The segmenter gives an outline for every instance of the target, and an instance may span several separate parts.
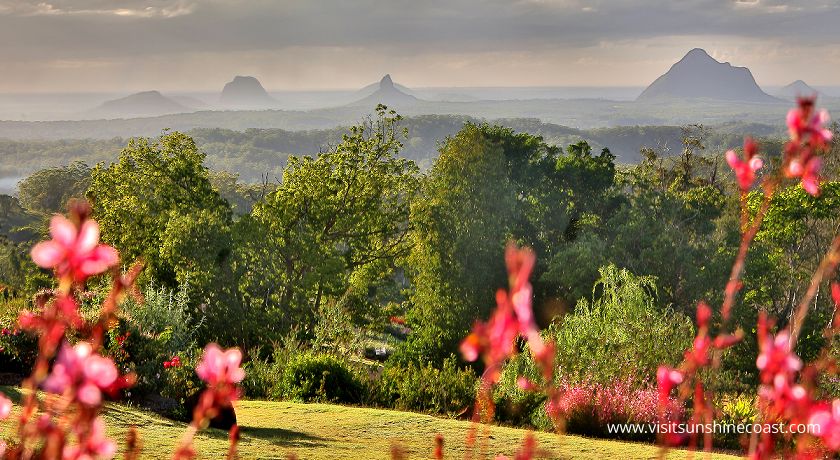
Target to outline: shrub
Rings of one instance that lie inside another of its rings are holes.
[[[593,289],[593,300],[589,302],[581,300],[573,313],[566,315],[560,323],[553,323],[544,335],[556,342],[556,359],[559,375],[572,382],[587,380],[603,383],[609,383],[617,380],[636,379],[639,384],[649,382],[661,363],[675,364],[681,361],[684,350],[690,346],[693,335],[693,327],[689,318],[669,309],[660,309],[655,306],[656,292],[655,280],[651,277],[637,276],[624,269],[611,265],[599,269],[601,277]],[[600,290],[600,297],[594,297]]]
[[[356,403],[361,401],[362,387],[359,381],[342,361],[330,355],[318,355],[310,353],[302,353],[292,357],[290,361],[286,364],[281,377],[282,396],[287,399],[304,402],[329,402]]]
[[[566,430],[571,433],[639,440],[651,440],[655,437],[651,434],[637,433],[612,433],[607,429],[610,424],[651,424],[659,422],[659,406],[658,393],[655,388],[639,387],[627,379],[604,384],[586,381],[575,383],[560,383],[560,392],[562,396],[547,407],[542,406],[536,410],[542,412],[532,415],[533,420],[549,420],[545,413],[549,409],[556,412],[566,422]],[[681,419],[683,415],[678,405],[674,404],[674,419]],[[540,428],[551,428],[550,421],[549,424]]]
[[[191,415],[186,408],[189,399],[200,390],[201,385],[193,369],[200,354],[196,341],[196,331],[203,320],[195,321],[190,313],[190,299],[185,286],[174,292],[151,283],[143,291],[143,303],[130,298],[123,304],[123,313],[117,328],[109,329],[106,350],[122,370],[136,372],[137,380],[130,396],[150,405],[152,409],[174,418],[188,420]],[[161,396],[176,401],[175,405],[160,401]],[[171,365],[174,360],[177,364]]]
[[[369,398],[371,403],[391,408],[442,414],[453,414],[460,413],[472,406],[476,392],[477,379],[473,371],[466,368],[459,368],[455,357],[449,357],[443,361],[442,365],[438,368],[429,363],[421,364],[410,362],[404,364],[397,361],[388,360],[379,376],[369,384]]]
[[[281,377],[284,373],[286,364],[294,357],[302,352],[302,343],[296,339],[297,331],[292,331],[284,337],[281,343],[275,344],[269,356],[262,356],[259,349],[253,350],[250,354],[250,361],[245,365],[246,377],[242,384],[245,394],[252,398],[259,398],[275,400],[284,399]]]
[[[725,398],[721,403],[717,405],[720,409],[716,420],[723,425],[740,425],[753,424],[758,422],[758,415],[756,407],[756,397],[749,395],[739,395]],[[749,439],[749,435],[740,435],[735,433],[715,432],[714,445],[717,446],[732,449],[748,448]]]

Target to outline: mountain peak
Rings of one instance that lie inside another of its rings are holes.
[[[146,116],[173,113],[177,113],[190,112],[189,108],[166,96],[155,90],[136,93],[117,99],[107,101],[101,104],[95,111],[104,115],[121,116]]]
[[[407,93],[408,89],[400,85],[393,82],[390,74],[386,74],[380,81],[364,88],[360,91],[363,93],[371,92],[361,99],[349,105],[374,105],[380,103],[384,104],[390,107],[398,106],[403,107],[415,104],[419,101],[415,96]]]
[[[256,108],[274,105],[276,101],[271,98],[257,78],[250,76],[243,76],[239,75],[225,85],[221,94],[220,102],[224,105],[236,107],[241,107]]]
[[[824,97],[824,95],[819,91],[800,79],[780,89],[775,95],[784,99],[791,100],[801,97]]]
[[[779,100],[765,93],[757,84],[749,69],[719,62],[701,48],[694,48],[675,64],[664,74],[657,79],[639,96],[638,100],[687,99],[708,99],[745,102],[779,102]]]
[[[381,80],[379,84],[381,90],[393,88],[394,84],[391,78],[390,74],[386,74]]]

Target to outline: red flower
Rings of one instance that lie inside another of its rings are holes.
[[[476,322],[472,331],[459,346],[465,361],[475,361],[482,355],[488,368],[485,377],[494,382],[498,379],[501,364],[515,352],[515,340],[520,335],[526,338],[536,360],[547,377],[552,371],[554,352],[552,346],[545,344],[540,336],[533,316],[532,305],[532,289],[529,278],[535,263],[535,256],[532,250],[525,248],[521,249],[509,243],[505,254],[510,286],[510,292],[500,289],[496,295],[497,307],[488,322]]]
[[[744,145],[744,157],[742,160],[733,149],[726,152],[726,161],[735,173],[739,185],[742,191],[746,191],[751,188],[755,180],[755,172],[763,167],[763,161],[760,157],[756,156],[757,150],[757,146],[751,138],[746,138]]]
[[[114,248],[99,243],[99,225],[93,220],[85,220],[79,228],[71,221],[60,215],[56,215],[51,219],[50,228],[52,240],[39,243],[32,249],[31,254],[33,260],[39,267],[55,269],[60,278],[71,277],[73,281],[81,282],[90,276],[100,274],[118,262],[118,253]]]

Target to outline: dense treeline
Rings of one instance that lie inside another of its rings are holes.
[[[26,307],[27,297],[48,286],[49,277],[28,262],[27,249],[43,234],[46,218],[72,197],[87,197],[102,228],[102,239],[118,248],[124,260],[142,259],[146,266],[140,280],[154,311],[135,306],[122,331],[135,327],[161,343],[143,352],[158,357],[187,352],[191,340],[239,346],[248,351],[256,377],[245,385],[258,396],[300,395],[294,383],[271,381],[295,362],[295,376],[340,366],[327,354],[350,360],[390,355],[376,381],[352,383],[367,388],[359,398],[374,404],[453,412],[470,388],[472,371],[456,361],[457,346],[475,320],[486,317],[493,304],[493,289],[506,285],[503,249],[510,240],[534,248],[538,260],[533,276],[536,319],[559,343],[558,360],[568,381],[632,380],[633,385],[648,385],[657,362],[679,359],[692,330],[690,318],[699,299],[717,303],[740,235],[739,193],[720,151],[709,146],[710,131],[698,126],[680,128],[680,149],[665,155],[653,148],[642,149],[636,165],[621,165],[613,152],[578,139],[562,147],[542,136],[509,127],[423,117],[423,132],[443,136],[435,161],[424,171],[406,151],[414,138],[399,116],[380,107],[376,116],[345,132],[329,131],[335,141],[315,148],[321,133],[298,133],[292,141],[285,132],[200,130],[190,135],[172,131],[156,139],[132,139],[114,162],[101,162],[92,168],[80,163],[39,171],[21,182],[17,197],[3,196],[0,229],[5,235],[0,256],[0,282],[9,301],[4,314]],[[827,182],[818,198],[791,184],[775,197],[748,263],[742,297],[734,316],[748,338],[725,354],[720,391],[735,391],[756,380],[754,363],[743,362],[744,350],[755,346],[752,329],[758,311],[769,311],[784,325],[840,219],[840,182]],[[210,172],[208,152],[232,144],[268,151],[312,141],[312,155],[262,161],[283,169],[281,181],[246,185],[233,174]],[[822,348],[821,325],[834,311],[827,296],[817,296],[813,324],[800,338],[803,358]],[[768,140],[761,145],[767,161],[775,161],[778,144]],[[499,392],[500,402],[519,399],[513,382]],[[611,136],[646,136],[642,128],[609,131]],[[522,120],[524,128],[547,132],[558,127]],[[499,415],[523,423],[540,424],[509,411]],[[838,166],[834,159],[826,164],[825,175],[837,178]],[[429,381],[449,382],[464,391],[427,385]]]
[[[280,178],[289,156],[326,150],[338,143],[347,128],[337,127],[323,130],[293,131],[278,129],[249,129],[242,131],[218,128],[196,128],[187,132],[206,155],[206,164],[210,169],[238,174],[243,182],[260,183],[266,178],[273,181]],[[682,146],[683,128],[674,126],[634,126],[581,130],[543,122],[535,119],[502,119],[492,123],[541,136],[550,144],[563,145],[585,140],[596,150],[608,146],[619,164],[631,164],[640,161],[639,151],[643,147],[653,148],[665,155],[678,154]],[[16,141],[0,139],[0,155],[4,160],[0,170],[0,177],[18,178],[48,167],[63,166],[78,161],[91,165],[104,161],[109,162],[115,161],[126,140],[120,137],[108,140],[93,139],[46,141]],[[459,131],[465,122],[481,123],[477,118],[452,115],[422,115],[403,119],[399,124],[409,132],[398,155],[413,160],[423,170],[428,169],[436,159],[439,142]],[[773,136],[782,134],[778,129],[765,125],[732,123],[708,129],[704,139],[709,149],[735,145],[748,133],[757,136]]]

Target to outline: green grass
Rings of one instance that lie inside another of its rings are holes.
[[[242,459],[284,459],[292,452],[302,459],[388,459],[392,444],[401,446],[410,458],[431,458],[435,434],[444,435],[446,458],[465,458],[465,438],[471,426],[470,422],[438,418],[414,413],[323,404],[302,404],[286,402],[242,401],[237,404],[237,414],[242,433],[239,449]],[[153,414],[117,404],[109,404],[105,412],[110,436],[120,441],[129,427],[136,426],[141,434],[143,459],[169,458],[186,425],[165,419]],[[648,459],[657,457],[658,449],[653,445],[538,433],[539,446],[546,452],[544,458],[591,459],[611,458],[618,459]],[[499,454],[512,455],[526,434],[525,430],[493,426],[480,426],[481,442],[486,442],[487,459]],[[195,443],[200,459],[223,459],[228,445],[226,432],[211,429],[199,434]],[[686,452],[671,451],[669,458],[686,458]],[[715,454],[705,458],[719,459],[735,457]],[[2,431],[8,435],[9,427]]]

